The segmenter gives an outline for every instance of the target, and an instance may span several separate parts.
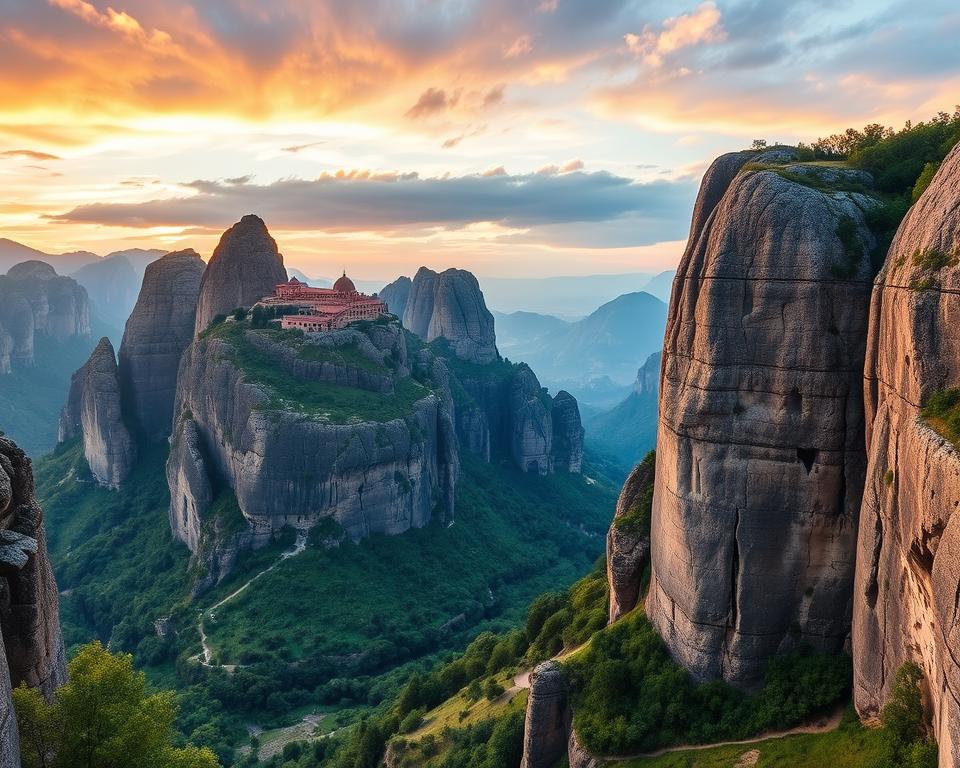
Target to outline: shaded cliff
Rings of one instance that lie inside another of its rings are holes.
[[[119,375],[125,409],[134,424],[147,439],[160,440],[169,435],[176,389],[176,377],[181,355],[193,339],[198,295],[205,264],[194,250],[184,250],[167,254],[147,267],[136,305],[127,321],[119,354]]]
[[[746,159],[740,154],[720,157],[706,174],[695,211],[690,240],[678,270],[665,337],[657,451],[658,466],[652,516],[652,581],[646,610],[674,656],[699,679],[719,677],[738,684],[755,682],[767,659],[803,644],[822,650],[840,650],[849,632],[856,530],[865,465],[861,372],[863,364],[873,241],[865,216],[877,203],[867,195],[794,182],[794,175],[777,167],[743,169]]]
[[[20,764],[17,730],[10,691],[22,683],[41,690],[48,697],[66,679],[65,657],[59,622],[58,593],[48,555],[42,521],[42,511],[36,502],[30,461],[16,445],[0,436],[0,765],[0,768],[17,768]]]
[[[86,291],[71,278],[58,276],[53,267],[41,261],[28,261],[13,266],[5,276],[0,276],[0,374],[9,373],[14,366],[28,367],[34,364],[35,336],[42,335],[58,341],[64,341],[73,337],[91,335],[89,303]]]
[[[447,340],[458,359],[479,364],[494,362],[499,357],[496,349],[493,317],[487,308],[476,277],[467,271],[452,268],[439,273],[422,266],[412,281],[402,317],[404,327],[428,342],[441,337]]]
[[[940,766],[960,765],[960,664],[956,650],[960,644],[957,595],[960,587],[960,459],[956,444],[941,434],[955,439],[949,395],[960,386],[960,344],[955,331],[960,320],[960,147],[955,148],[943,163],[929,187],[907,215],[894,240],[873,290],[864,379],[868,464],[860,523],[854,603],[853,653],[855,669],[854,696],[860,716],[873,717],[886,702],[898,668],[906,661],[918,662],[925,673],[925,700],[932,710],[934,731],[940,745]]]
[[[287,281],[287,274],[275,240],[271,237],[263,220],[249,213],[223,233],[203,275],[197,304],[195,328],[197,333],[205,330],[216,316],[229,313],[239,307],[249,308],[264,296],[272,294],[276,285]]]
[[[617,502],[614,518],[608,531],[606,542],[607,579],[609,594],[609,622],[613,622],[636,607],[642,600],[641,588],[643,571],[650,551],[650,524],[652,509],[655,472],[655,455],[652,451],[631,473],[624,484]]]
[[[82,436],[85,457],[92,473],[99,484],[117,489],[130,472],[136,458],[136,444],[124,420],[119,373],[112,344],[105,336],[100,341],[88,360],[72,377],[69,394],[60,416],[59,442],[63,443],[77,436]]]
[[[197,554],[206,540],[222,542],[213,548],[222,550],[226,534],[241,537],[225,547],[264,544],[274,532],[288,525],[304,531],[324,519],[333,519],[354,541],[376,533],[396,534],[433,520],[452,521],[459,464],[450,395],[445,391],[442,362],[431,359],[416,365],[416,376],[411,375],[402,328],[394,321],[360,324],[345,330],[317,336],[249,327],[245,322],[223,322],[193,342],[184,355],[178,382],[172,452],[167,467],[173,531]]]
[[[410,277],[402,276],[380,290],[378,295],[387,305],[388,311],[402,320],[404,316],[411,290],[412,282]]]

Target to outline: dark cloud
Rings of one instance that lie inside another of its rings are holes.
[[[20,158],[38,161],[58,160],[61,159],[58,155],[26,149],[16,149],[14,150],[8,150],[0,152],[0,157]]]
[[[628,216],[648,224],[634,232],[635,245],[684,237],[695,187],[691,180],[641,183],[605,172],[508,175],[501,167],[487,173],[460,177],[422,178],[414,174],[370,174],[362,171],[310,180],[286,179],[265,185],[199,181],[185,185],[197,191],[193,196],[136,203],[98,203],[80,206],[52,218],[56,220],[133,227],[172,226],[222,229],[247,212],[256,212],[277,229],[330,231],[387,231],[431,227],[459,228],[473,223],[490,222],[520,228],[611,222]]]

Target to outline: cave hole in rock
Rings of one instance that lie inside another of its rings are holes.
[[[798,447],[796,451],[798,460],[802,462],[807,473],[809,474],[817,457],[818,451],[817,449],[805,448]]]
[[[796,415],[800,414],[802,410],[802,396],[797,387],[794,387],[787,396],[786,401],[786,406],[788,413]]]

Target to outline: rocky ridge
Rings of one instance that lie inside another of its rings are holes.
[[[197,253],[190,249],[169,253],[147,266],[137,302],[126,324],[119,354],[119,376],[124,403],[139,433],[149,440],[161,440],[170,434],[176,386],[176,377],[181,355],[193,339],[199,288],[205,265]]]
[[[63,443],[80,436],[82,440],[85,458],[94,477],[101,485],[117,489],[128,475],[136,460],[136,443],[124,420],[119,373],[113,347],[108,338],[103,337],[85,364],[73,375],[67,401],[60,415],[59,442]]]
[[[0,436],[0,632],[0,768],[20,768],[19,742],[11,695],[12,689],[23,683],[49,697],[66,678],[65,657],[59,622],[58,592],[47,552],[41,510],[35,499],[30,461],[16,445]]]

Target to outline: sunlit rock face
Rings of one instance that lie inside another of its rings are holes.
[[[137,302],[126,324],[119,354],[119,374],[125,406],[141,435],[150,440],[162,440],[170,434],[177,372],[182,354],[193,338],[199,289],[205,265],[197,253],[191,249],[167,254],[147,267]]]
[[[696,206],[690,240],[675,280],[664,343],[652,532],[652,580],[646,610],[675,658],[700,679],[719,678],[745,686],[757,681],[767,659],[803,644],[828,651],[839,650],[849,635],[857,524],[865,466],[861,373],[863,365],[874,240],[864,221],[872,202],[861,194],[822,191],[792,181],[773,170],[743,169],[749,158],[740,153],[719,158],[705,176]]]
[[[18,735],[10,691],[22,683],[39,690],[49,698],[66,677],[64,649],[59,622],[58,593],[47,551],[42,521],[42,511],[36,501],[30,461],[16,444],[0,436],[0,768],[18,768],[20,764]]]
[[[853,647],[855,704],[862,717],[875,716],[886,702],[897,670],[906,661],[918,662],[925,673],[925,701],[931,710],[943,768],[960,765],[960,633],[957,596],[960,591],[960,463],[957,447],[939,435],[920,416],[921,408],[936,391],[960,387],[960,271],[956,257],[960,251],[960,150],[957,146],[946,159],[930,185],[902,222],[873,290],[865,372],[866,431],[868,464],[861,516],[854,601]]]
[[[202,278],[196,312],[195,329],[197,333],[205,330],[216,316],[229,313],[239,307],[249,308],[265,296],[272,295],[276,285],[287,281],[287,274],[275,240],[271,237],[263,220],[254,215],[244,215],[241,220],[224,232],[209,262]]]

